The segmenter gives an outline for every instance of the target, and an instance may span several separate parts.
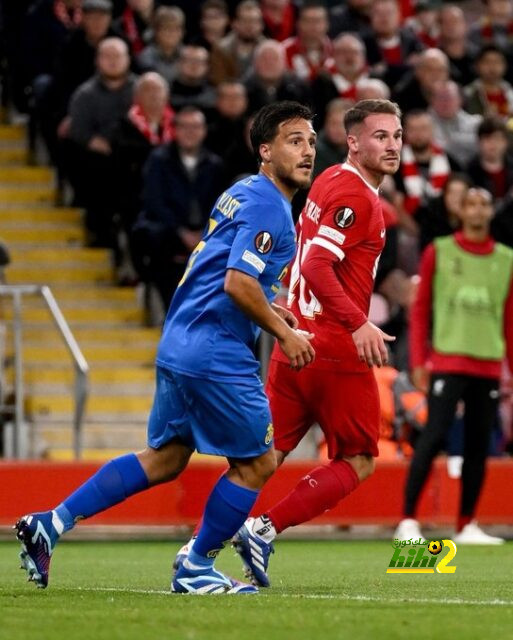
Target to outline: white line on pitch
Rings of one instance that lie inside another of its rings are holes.
[[[283,598],[305,599],[328,600],[357,601],[405,604],[403,603],[420,604],[492,606],[513,606],[513,600],[492,599],[488,600],[468,600],[457,598],[447,598],[443,599],[435,598],[419,598],[405,597],[389,598],[376,596],[358,595],[311,594],[276,594]],[[76,590],[91,592],[122,593],[148,595],[176,595],[167,590],[152,590],[109,587],[80,587]],[[275,595],[271,593],[267,595]]]

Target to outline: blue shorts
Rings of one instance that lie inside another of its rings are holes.
[[[155,396],[148,424],[148,446],[158,449],[176,437],[192,449],[202,453],[237,458],[247,458],[261,455],[271,447],[273,438],[273,427],[268,401],[261,382],[257,377],[248,377],[247,382],[224,382],[188,376],[157,366]]]

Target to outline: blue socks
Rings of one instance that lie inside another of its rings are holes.
[[[110,461],[103,466],[88,480],[58,506],[55,511],[64,525],[64,532],[74,527],[76,520],[92,516],[124,500],[134,494],[148,488],[148,479],[136,455],[132,453],[120,457]]]
[[[148,479],[136,455],[128,454],[108,462],[54,510],[63,526],[63,533],[72,528],[77,520],[90,517],[124,500],[134,494],[148,488]],[[259,492],[236,485],[223,474],[213,489],[208,499],[203,518],[203,524],[190,552],[185,566],[190,570],[202,573],[211,569],[218,552],[224,547],[224,543],[232,537],[244,523],[255,502]]]
[[[223,475],[216,484],[209,497],[206,505],[201,528],[186,561],[186,567],[191,570],[198,569],[209,569],[213,566],[215,558],[220,550],[224,547],[224,543],[232,537],[244,523],[255,502],[259,492],[236,485]]]

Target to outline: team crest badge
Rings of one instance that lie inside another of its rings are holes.
[[[344,229],[348,228],[354,224],[355,218],[355,214],[353,210],[349,207],[342,207],[335,212],[334,220],[336,225],[340,228]]]
[[[271,234],[266,231],[261,231],[256,235],[255,240],[255,246],[257,251],[261,254],[267,254],[271,249],[273,244],[273,240]]]
[[[274,432],[274,428],[272,423],[269,423],[264,441],[266,445],[270,444],[273,438]]]

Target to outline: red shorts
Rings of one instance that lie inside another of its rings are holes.
[[[329,459],[365,454],[377,457],[380,419],[379,394],[373,371],[371,370],[361,373],[311,369],[307,367],[298,372],[293,370],[285,363],[274,360],[270,363],[266,392],[269,398],[274,428],[274,445],[277,450],[288,452],[295,448],[313,423],[318,422],[325,436],[328,448]]]

